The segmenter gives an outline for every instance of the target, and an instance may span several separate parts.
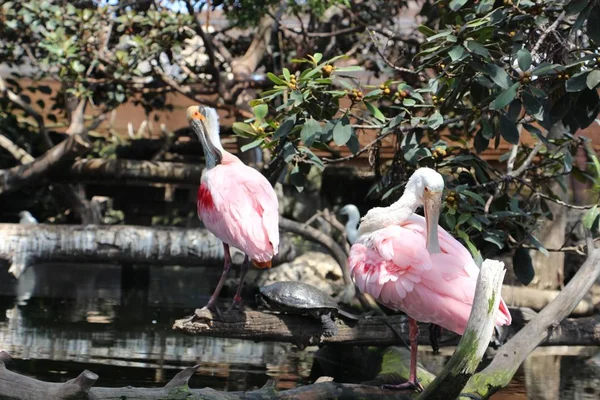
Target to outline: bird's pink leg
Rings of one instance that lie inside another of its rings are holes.
[[[230,307],[227,312],[230,312],[233,308],[241,309],[242,300],[241,293],[245,276],[248,271],[250,262],[248,256],[246,255],[242,264],[241,269],[238,287],[231,306]]]
[[[424,387],[417,381],[417,359],[418,337],[419,331],[417,323],[415,319],[409,317],[409,337],[411,350],[409,379],[407,382],[401,384],[391,385],[383,385],[384,388],[391,389],[416,389],[422,391]]]
[[[216,306],[216,302],[219,295],[225,282],[228,273],[231,267],[232,263],[231,257],[228,244],[223,243],[224,255],[224,265],[222,274],[220,279],[216,287],[207,304],[204,308],[220,313]]]

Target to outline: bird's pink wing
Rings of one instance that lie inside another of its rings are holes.
[[[269,261],[278,251],[279,240],[278,219],[278,202],[275,192],[264,176],[252,168],[240,163],[225,165],[220,165],[205,174],[202,185],[206,185],[214,207],[203,207],[199,200],[198,209],[199,215],[207,228],[224,242],[234,246],[246,253],[251,259],[260,262]]]
[[[357,287],[362,291],[380,299],[383,304],[392,306],[406,297],[414,288],[415,284],[419,283],[421,274],[432,267],[429,253],[420,251],[425,245],[425,239],[416,232],[401,226],[390,226],[378,231],[365,240],[360,239],[351,249],[349,260],[350,273],[354,277]]]

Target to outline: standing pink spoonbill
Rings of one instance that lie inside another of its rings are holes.
[[[207,229],[223,242],[224,256],[224,266],[222,275],[205,308],[219,312],[215,304],[232,264],[229,246],[233,246],[241,250],[245,255],[241,270],[240,280],[231,308],[241,306],[241,292],[244,278],[251,261],[256,268],[270,268],[273,257],[278,253],[279,239],[279,213],[276,193],[266,178],[257,170],[245,165],[239,158],[224,150],[220,142],[218,113],[212,107],[192,106],[187,109],[188,122],[202,144],[206,165],[203,172],[197,196],[197,214]]]
[[[358,239],[351,249],[349,257],[349,269],[358,289],[373,296],[378,302],[392,309],[405,312],[409,317],[409,335],[411,347],[410,374],[408,382],[390,387],[401,389],[414,387],[421,388],[416,375],[418,326],[416,321],[432,323],[461,335],[464,333],[472,306],[479,269],[467,249],[442,228],[438,226],[444,182],[442,176],[431,168],[418,168],[408,181],[403,196],[396,202],[388,207],[373,208],[361,220]],[[511,316],[505,303],[501,298],[496,317],[496,325],[511,325]],[[424,207],[425,219],[413,212],[420,206]]]

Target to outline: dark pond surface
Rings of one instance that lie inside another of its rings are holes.
[[[130,266],[45,264],[29,268],[19,281],[8,275],[3,267],[0,276],[0,348],[9,352],[14,359],[8,369],[43,380],[59,382],[73,378],[86,368],[101,376],[96,386],[163,386],[182,368],[198,364],[202,365],[189,383],[192,388],[207,387],[229,391],[259,388],[269,379],[276,379],[278,388],[285,389],[310,382],[316,347],[300,351],[295,346],[277,343],[256,343],[238,340],[187,336],[171,330],[172,321],[192,314],[194,309],[206,303],[211,288],[220,273],[219,269],[163,267],[134,268]],[[600,399],[600,356],[597,349],[547,348],[537,351],[520,370],[512,384],[494,399]],[[420,356],[423,363],[434,373],[440,370],[448,356],[436,356],[423,352]]]

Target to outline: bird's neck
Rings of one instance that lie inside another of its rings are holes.
[[[387,207],[379,207],[371,209],[365,216],[361,222],[359,230],[359,235],[370,233],[393,225],[401,225],[416,209],[421,204],[414,192],[405,189],[405,192],[399,200]]]

